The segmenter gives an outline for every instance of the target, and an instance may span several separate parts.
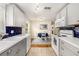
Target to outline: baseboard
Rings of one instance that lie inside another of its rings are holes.
[[[51,44],[32,44],[31,47],[51,47]]]

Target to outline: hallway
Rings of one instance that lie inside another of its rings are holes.
[[[54,53],[54,49],[53,51],[51,47],[32,47],[28,53],[27,56],[56,56],[55,51]]]

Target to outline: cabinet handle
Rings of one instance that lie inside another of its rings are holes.
[[[9,54],[9,52],[7,52],[7,57]]]
[[[76,52],[79,54],[79,51]]]
[[[12,50],[13,49],[9,49],[7,53],[8,56],[11,52]]]
[[[17,49],[16,53],[17,55],[20,51],[20,49]]]

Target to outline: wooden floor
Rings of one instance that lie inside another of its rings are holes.
[[[32,47],[29,51],[27,55],[28,56],[56,56],[56,54],[55,54],[53,49],[50,47]]]

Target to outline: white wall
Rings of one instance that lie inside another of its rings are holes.
[[[51,21],[49,20],[41,20],[43,21],[37,20],[39,21],[35,20],[33,21],[31,21],[31,34],[32,38],[37,38],[38,33],[43,32],[47,32],[50,36],[51,32]],[[48,25],[48,29],[44,30],[41,30],[40,28],[40,24],[47,24]]]

